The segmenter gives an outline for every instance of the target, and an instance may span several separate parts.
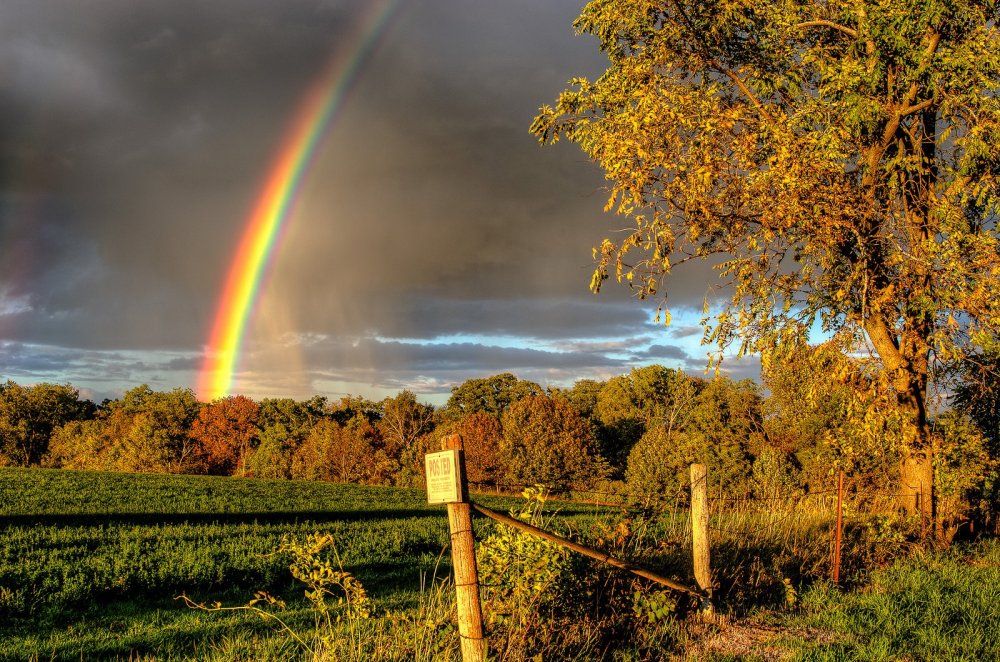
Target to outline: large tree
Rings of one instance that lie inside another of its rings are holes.
[[[42,383],[31,386],[22,386],[9,380],[0,385],[0,466],[11,464],[22,466],[36,466],[46,453],[52,432],[69,421],[89,419],[94,414],[94,406],[89,400],[80,400],[78,390],[69,385],[62,385]]]
[[[605,461],[599,454],[592,439],[590,426],[565,400],[541,395],[530,395],[511,404],[501,416],[500,458],[506,469],[506,476],[513,484],[528,485],[539,483],[549,484],[556,491],[590,487],[608,474]]]
[[[610,379],[599,392],[594,412],[603,427],[600,431],[602,451],[614,468],[623,470],[633,445],[652,427],[664,427],[667,433],[678,430],[683,427],[691,410],[691,404],[703,384],[700,380],[690,377],[683,372],[657,365],[632,369],[629,375],[623,375]]]
[[[452,393],[444,408],[443,413],[446,419],[455,420],[476,412],[482,412],[499,416],[517,401],[529,396],[543,395],[544,391],[538,384],[525,380],[521,380],[511,373],[504,373],[485,378],[467,380],[460,385],[452,388]]]
[[[377,425],[384,441],[386,453],[393,457],[398,458],[422,436],[433,428],[434,420],[434,407],[418,402],[414,393],[405,389],[395,396],[386,398],[381,402],[382,416]]]
[[[761,351],[820,322],[828,332],[852,348],[864,340],[883,364],[887,386],[909,422],[900,440],[903,505],[930,515],[932,474],[932,446],[927,410],[928,385],[936,361],[960,358],[1000,325],[1000,271],[996,223],[1000,201],[1000,44],[997,0],[860,0],[851,3],[771,0],[596,0],[588,4],[574,26],[581,32],[596,36],[611,65],[598,80],[576,79],[553,107],[543,107],[531,129],[545,142],[564,137],[576,143],[604,169],[611,189],[607,208],[631,219],[632,231],[620,240],[605,239],[596,251],[595,290],[612,274],[633,286],[641,298],[657,294],[676,263],[693,258],[713,259],[730,299],[712,302],[706,338],[723,348],[736,343],[743,352]]]
[[[196,447],[189,435],[191,426],[202,406],[191,389],[177,388],[167,392],[153,391],[146,383],[125,392],[120,399],[106,402],[99,415],[106,424],[104,432],[110,436],[110,457],[116,457],[114,464],[126,471],[184,472],[190,469]]]

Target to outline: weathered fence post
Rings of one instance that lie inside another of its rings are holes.
[[[841,561],[841,553],[843,522],[842,516],[843,512],[843,498],[844,472],[841,470],[838,475],[835,539],[833,561],[832,580],[834,584],[839,584]]]
[[[695,579],[699,588],[708,596],[701,610],[711,613],[713,609],[711,602],[712,594],[712,576],[710,566],[709,517],[707,490],[708,483],[706,466],[701,464],[692,464],[690,468],[691,482],[691,507],[693,562]]]
[[[484,658],[482,615],[469,500],[465,468],[463,443],[460,434],[446,436],[442,441],[442,451],[452,451],[450,458],[444,453],[427,455],[428,502],[447,503],[454,579],[456,592],[458,624],[463,662],[482,662]],[[436,501],[432,500],[433,480],[444,475],[446,466],[450,470],[457,470],[457,477],[440,478],[445,492],[454,491]],[[432,466],[435,456],[444,455],[439,466]]]

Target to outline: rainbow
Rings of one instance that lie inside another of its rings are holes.
[[[265,274],[281,238],[282,232],[292,212],[316,153],[362,64],[378,43],[401,0],[381,0],[367,3],[365,11],[351,39],[335,53],[319,77],[307,91],[289,127],[247,223],[225,280],[198,379],[198,395],[207,400],[214,400],[230,394],[245,333]]]

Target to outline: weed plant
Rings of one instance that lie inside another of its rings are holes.
[[[277,624],[278,630],[298,646],[303,659],[318,662],[332,660],[347,662],[393,662],[399,660],[423,661],[456,659],[459,649],[459,638],[453,623],[455,615],[450,582],[432,576],[429,585],[422,583],[419,601],[415,609],[376,615],[372,601],[363,585],[350,573],[345,570],[331,535],[313,533],[302,539],[286,537],[274,555],[291,557],[289,569],[295,579],[305,587],[304,594],[309,603],[313,621],[311,628],[294,627],[284,616],[288,604],[264,591],[258,591],[253,599],[243,605],[228,608],[219,602],[209,605],[180,596],[187,606],[208,613],[248,613],[259,617],[263,622]]]

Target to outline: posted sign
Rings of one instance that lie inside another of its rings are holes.
[[[446,450],[425,455],[425,463],[428,504],[457,503],[462,502],[462,493],[459,469],[459,450]]]

